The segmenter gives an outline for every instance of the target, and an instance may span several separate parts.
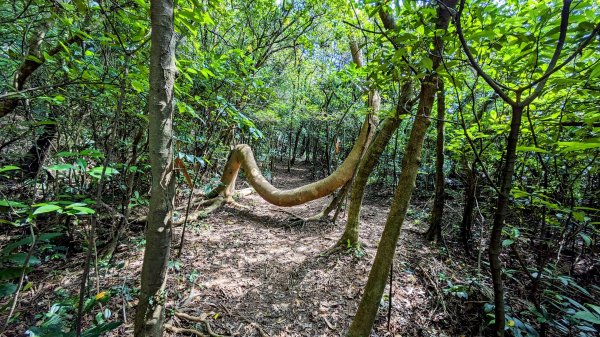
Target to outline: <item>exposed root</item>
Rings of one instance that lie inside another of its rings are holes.
[[[336,253],[340,252],[344,250],[344,247],[338,244],[337,244],[334,246],[329,248],[323,252],[318,255],[321,257],[327,257]]]
[[[202,317],[194,316],[180,312],[176,312],[175,315],[176,317],[190,321],[204,324],[204,326],[205,326],[209,336],[214,337],[225,337],[214,332],[210,324],[207,320]],[[191,329],[182,329],[184,330],[188,330],[187,333],[194,333],[200,336],[205,336],[205,335],[195,330]],[[192,330],[196,332],[188,331]]]
[[[178,328],[170,324],[165,324],[165,329],[176,334],[194,335],[197,336],[202,337],[206,337],[206,335],[198,331],[198,330],[186,328]]]
[[[198,209],[201,206],[208,206],[199,211],[196,211],[188,215],[187,220],[188,222],[192,222],[201,219],[205,218],[211,213],[219,208],[226,200],[222,197],[218,197],[206,200],[199,203]],[[176,226],[183,225],[185,221],[185,217],[183,217],[177,221],[173,221],[172,226]]]
[[[339,253],[345,253],[349,255],[356,255],[360,252],[360,256],[366,255],[366,251],[361,247],[365,247],[363,243],[359,241],[355,243],[350,243],[346,240],[347,241],[340,239],[335,245],[331,247],[319,254],[319,256],[323,257],[327,257],[334,254]]]

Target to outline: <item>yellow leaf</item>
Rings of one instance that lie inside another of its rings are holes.
[[[515,324],[514,320],[509,320],[507,323],[509,327],[514,327],[515,325]]]
[[[217,313],[213,316],[213,320],[214,318],[216,320],[220,315],[221,314]]]
[[[100,300],[102,299],[106,296],[106,292],[103,291],[103,292],[98,293],[95,297],[96,300]]]

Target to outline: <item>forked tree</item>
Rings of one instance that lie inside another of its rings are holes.
[[[593,39],[600,30],[600,23],[596,26],[572,54],[559,63],[560,56],[566,40],[569,22],[571,0],[564,0],[560,13],[559,36],[552,57],[548,62],[545,72],[538,78],[523,86],[510,87],[500,83],[483,70],[472,53],[465,38],[461,23],[461,17],[465,7],[465,0],[461,0],[458,11],[455,16],[455,26],[463,50],[470,64],[475,70],[498,95],[507,104],[511,107],[511,116],[510,129],[505,147],[504,162],[501,170],[500,187],[496,203],[488,253],[494,292],[494,305],[495,317],[494,328],[496,336],[505,336],[505,316],[504,291],[502,277],[502,265],[500,259],[502,248],[502,234],[508,209],[510,193],[513,183],[512,179],[514,175],[517,149],[523,112],[533,101],[541,95],[550,76],[572,61]],[[523,95],[530,92],[528,96]],[[514,94],[514,98],[510,96]]]

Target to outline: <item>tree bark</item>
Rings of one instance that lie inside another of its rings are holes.
[[[40,49],[40,47],[46,36],[46,32],[50,28],[46,25],[44,25],[34,32],[29,41],[27,53],[20,66],[16,71],[13,80],[13,86],[15,90],[15,95],[12,95],[7,98],[0,100],[0,118],[12,113],[17,106],[21,98],[18,94],[18,92],[24,89],[27,79],[41,66],[46,62],[45,58]],[[59,44],[52,49],[47,51],[48,56],[53,56],[64,50],[63,46]],[[80,37],[73,37],[63,42],[63,45],[67,46],[73,43],[80,41]]]
[[[174,15],[173,0],[151,0],[151,28],[150,74],[149,115],[149,153],[152,176],[152,186],[148,219],[148,226],[145,233],[146,243],[141,280],[141,290],[135,318],[135,337],[145,336],[158,337],[163,335],[164,325],[164,305],[166,296],[165,289],[167,269],[171,246],[171,229],[175,181],[173,162],[172,128],[174,85],[176,76],[175,55],[176,36],[174,29]]]
[[[247,179],[250,184],[263,199],[270,203],[280,206],[294,206],[329,195],[342,186],[351,179],[355,168],[359,161],[372,127],[370,120],[366,118],[352,150],[343,163],[331,174],[325,178],[307,185],[289,190],[281,190],[271,185],[260,172],[253,155],[252,151],[248,145],[242,144],[238,145],[231,151],[221,179],[221,185],[209,193],[207,197],[214,198],[219,196],[230,201],[235,191],[235,184],[240,167],[244,170]]]
[[[473,213],[475,206],[477,191],[477,184],[478,176],[476,165],[476,161],[469,167],[467,166],[468,170],[467,175],[467,186],[465,190],[463,215],[461,223],[460,232],[461,239],[465,253],[470,256],[472,252],[471,245],[473,218]]]
[[[445,94],[443,81],[439,81],[439,90],[437,96],[437,128],[436,151],[435,193],[434,202],[432,212],[430,226],[426,234],[426,238],[430,241],[439,241],[442,237],[442,220],[445,200],[444,181],[444,129],[445,107]]]
[[[403,86],[397,106],[396,115],[385,120],[380,130],[376,135],[374,140],[369,146],[359,165],[352,188],[348,213],[348,217],[344,233],[338,242],[338,245],[356,245],[359,240],[359,233],[358,233],[360,218],[360,211],[366,186],[370,175],[374,168],[377,164],[382,153],[385,149],[389,141],[400,124],[400,115],[409,112],[410,108],[406,106],[410,98],[411,87],[408,83]]]
[[[419,102],[416,115],[403,159],[399,182],[396,188],[388,216],[376,254],[361,301],[348,333],[349,337],[365,337],[369,336],[376,316],[379,305],[392,264],[394,257],[397,243],[415,185],[418,170],[420,163],[423,144],[430,121],[429,117],[437,89],[438,75],[433,73],[424,77],[421,83]],[[446,31],[450,18],[449,9],[455,8],[457,0],[442,0],[442,4],[437,7],[437,14],[436,29]],[[442,38],[436,35],[434,39],[434,50],[432,54],[433,69],[437,69],[440,64],[444,47]]]
[[[504,336],[505,322],[505,317],[504,294],[502,278],[502,266],[500,258],[502,235],[502,231],[508,208],[510,192],[512,185],[512,181],[516,159],[516,150],[520,129],[523,106],[513,105],[510,132],[508,137],[505,156],[506,160],[502,170],[500,192],[497,200],[488,253],[490,264],[490,268],[494,291],[495,317],[495,331],[497,336]]]
[[[43,130],[39,137],[29,150],[24,158],[25,162],[23,166],[24,172],[30,177],[35,177],[37,174],[40,168],[44,163],[48,153],[50,146],[58,131],[56,121],[48,121],[43,126]]]
[[[415,185],[416,178],[421,159],[421,152],[427,129],[430,123],[429,114],[432,107],[436,89],[436,75],[427,77],[422,81],[418,112],[413,125],[403,160],[399,183],[396,189],[388,217],[379,244],[376,256],[368,278],[364,293],[353,321],[349,330],[349,337],[369,337],[386,283],[394,256],[401,229]]]

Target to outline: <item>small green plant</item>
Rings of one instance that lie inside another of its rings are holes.
[[[43,322],[34,327],[30,327],[25,333],[30,337],[72,337],[76,336],[74,318],[77,308],[77,297],[72,297],[61,302],[53,304],[49,311],[43,315]],[[123,323],[119,321],[111,322],[107,321],[112,317],[112,313],[110,309],[106,308],[94,314],[93,326],[81,332],[81,337],[98,337],[120,326]],[[110,292],[101,292],[96,295],[85,300],[84,304],[83,313],[88,314],[92,313],[93,309],[101,303],[107,303],[110,298]]]
[[[347,240],[347,253],[352,255],[357,258],[362,258],[365,254],[365,252],[361,245],[360,241],[353,245],[350,241],[351,240]]]

